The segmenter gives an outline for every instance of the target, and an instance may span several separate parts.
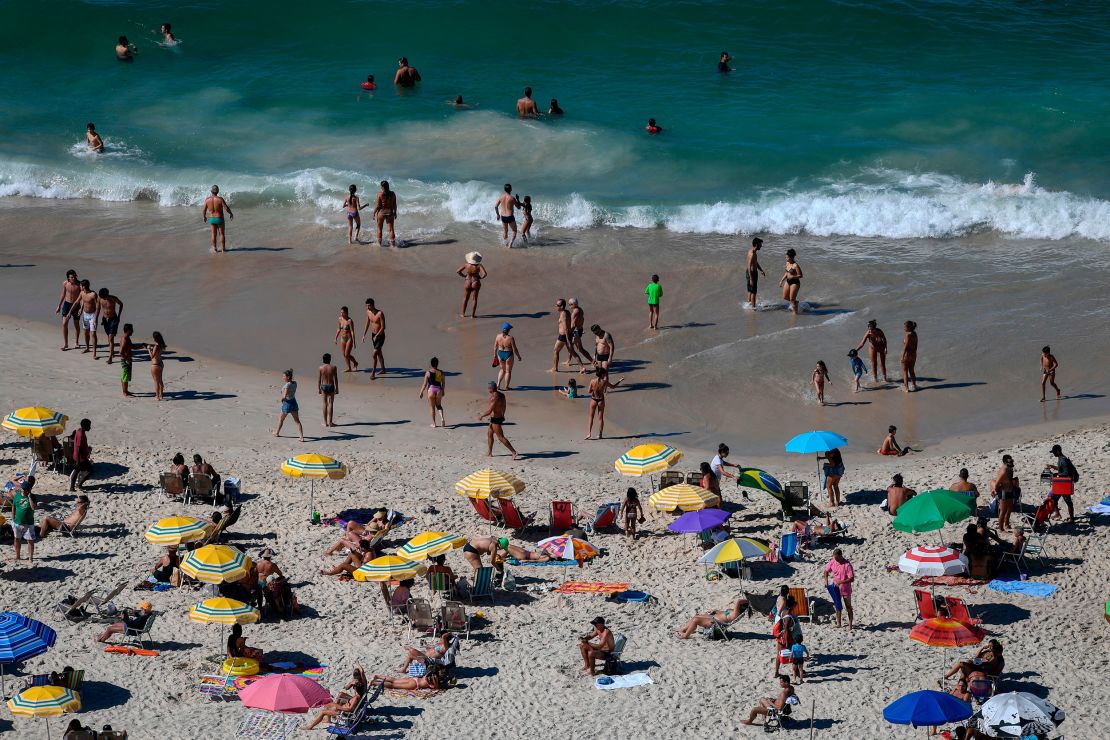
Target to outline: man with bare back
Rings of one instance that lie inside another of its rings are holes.
[[[524,96],[518,100],[516,106],[518,115],[521,119],[532,118],[537,118],[540,114],[537,106],[535,102],[532,98],[532,90],[529,86],[524,89]]]
[[[504,191],[495,204],[495,212],[503,227],[503,244],[507,242],[507,247],[512,248],[517,238],[517,229],[514,209],[522,206],[520,202],[512,193],[512,186],[509,182],[504,187]],[[513,239],[509,240],[508,232],[511,227]]]
[[[115,356],[115,341],[119,328],[123,305],[122,301],[110,293],[107,288],[102,288],[98,291],[99,311],[101,323],[107,335],[109,346],[109,353],[108,364],[112,364]]]
[[[71,269],[66,272],[66,279],[63,283],[61,295],[55,313],[62,315],[62,327],[64,344],[61,350],[66,351],[69,347],[68,340],[68,326],[72,322],[75,333],[75,347],[80,343],[80,317],[70,311],[76,303],[81,292],[81,288],[76,272]]]
[[[582,365],[582,359],[575,350],[570,339],[571,331],[571,316],[566,307],[566,303],[561,297],[556,303],[557,336],[553,352],[553,365],[549,372],[558,372],[559,356],[563,348],[567,348],[568,354],[566,362],[567,367],[570,367],[572,358]]]
[[[322,396],[323,406],[323,415],[325,427],[335,426],[334,421],[334,397],[339,394],[338,369],[331,361],[331,353],[324,353],[322,357],[322,363],[318,369],[318,393]]]
[[[383,236],[383,225],[387,224],[392,247],[396,247],[397,243],[394,224],[397,211],[397,200],[396,195],[390,188],[388,181],[382,180],[380,184],[380,191],[376,199],[373,215],[377,224],[377,236],[379,245],[384,247]]]
[[[202,220],[206,220],[210,226],[211,234],[212,253],[217,253],[216,239],[219,234],[221,250],[226,252],[225,211],[228,218],[233,218],[232,210],[224,198],[219,195],[219,186],[213,185],[210,190],[211,194],[205,199],[202,212]]]
[[[570,311],[571,327],[571,346],[582,359],[582,364],[585,364],[590,355],[584,348],[582,344],[582,339],[584,331],[584,312],[576,298],[571,297],[568,302],[568,306]]]
[[[506,396],[498,388],[494,380],[487,383],[489,394],[489,407],[478,418],[479,422],[489,417],[489,426],[487,434],[487,458],[492,456],[494,436],[509,450],[514,460],[519,460],[520,456],[504,435],[503,426],[505,418],[507,403]]]
[[[382,350],[384,345],[386,328],[384,312],[376,308],[374,298],[369,298],[365,300],[366,312],[366,321],[362,337],[364,342],[368,333],[372,329],[371,341],[373,349],[371,381],[377,378],[379,362],[381,367],[381,374],[385,373],[386,367]]]

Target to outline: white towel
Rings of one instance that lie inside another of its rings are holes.
[[[648,673],[638,672],[625,675],[606,677],[611,679],[613,683],[605,684],[600,684],[601,676],[595,681],[595,688],[603,690],[610,690],[627,688],[652,684],[653,682]]]

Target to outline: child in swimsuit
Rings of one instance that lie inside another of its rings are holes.
[[[578,386],[575,379],[570,378],[567,386],[559,390],[560,395],[570,400],[574,400],[578,398]]]
[[[861,392],[861,378],[866,372],[866,367],[862,359],[858,357],[858,353],[856,349],[851,349],[848,354],[850,361],[851,369],[855,379],[855,385],[854,392]]]
[[[625,522],[625,532],[626,536],[634,540],[637,533],[637,523],[643,523],[645,519],[642,506],[638,498],[638,494],[635,488],[629,487],[627,491],[626,496],[621,508],[621,513]]]
[[[530,234],[530,229],[533,223],[531,198],[530,195],[525,195],[521,206],[523,213],[523,225],[520,233],[523,240],[528,241]]]

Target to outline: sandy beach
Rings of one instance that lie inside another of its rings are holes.
[[[60,596],[124,578],[137,583],[158,554],[140,535],[153,520],[175,513],[205,514],[211,507],[168,502],[157,489],[157,476],[175,452],[204,454],[222,474],[241,477],[247,501],[231,541],[248,548],[273,547],[305,610],[292,623],[247,625],[248,642],[301,663],[327,665],[324,686],[339,689],[356,659],[372,671],[391,672],[408,640],[404,627],[388,625],[376,586],[316,575],[336,560],[319,555],[339,530],[307,523],[307,485],[279,475],[280,458],[312,448],[347,462],[352,475],[317,486],[321,512],[385,504],[416,517],[387,540],[393,546],[429,527],[475,536],[487,531],[452,484],[479,466],[484,429],[472,422],[478,399],[448,395],[448,420],[468,425],[454,430],[428,429],[414,377],[340,396],[338,428],[322,436],[311,395],[302,394],[307,444],[269,436],[277,403],[274,375],[180,351],[167,356],[167,402],[119,398],[116,371],[77,352],[57,353],[55,329],[8,317],[0,325],[4,407],[40,403],[93,419],[92,454],[104,475],[89,483],[92,509],[80,534],[74,541],[55,534],[39,544],[35,568],[8,560],[0,581],[6,606],[47,621],[60,631],[56,648],[23,666],[26,674],[71,664],[86,669],[83,723],[127,728],[133,737],[232,737],[244,711],[238,704],[207,703],[193,686],[218,642],[217,627],[189,623],[185,614],[199,594],[187,588],[158,593],[124,591],[121,606],[150,597],[161,615],[153,633],[162,656],[149,658],[105,654],[92,642],[97,626],[64,624],[52,610]],[[488,724],[506,723],[517,738],[542,732],[554,724],[588,727],[611,737],[703,737],[724,731],[763,734],[737,724],[758,697],[772,694],[770,624],[758,617],[736,623],[729,642],[676,639],[672,630],[695,612],[724,607],[740,585],[735,581],[706,582],[692,536],[666,534],[667,515],[651,513],[644,538],[630,544],[620,534],[594,536],[606,554],[575,575],[589,580],[624,581],[653,595],[646,605],[619,605],[594,595],[562,595],[531,589],[560,581],[557,571],[515,569],[522,590],[499,594],[459,656],[459,687],[427,700],[383,699],[385,722],[366,736],[473,737]],[[950,440],[960,453],[880,460],[863,444],[846,447],[845,504],[837,513],[853,530],[841,544],[857,569],[857,628],[850,634],[831,625],[826,611],[806,633],[808,647],[817,660],[799,694],[805,719],[813,702],[817,736],[907,737],[881,720],[881,708],[902,693],[931,686],[960,651],[941,652],[906,640],[913,613],[908,576],[884,570],[904,549],[940,538],[896,533],[876,504],[895,470],[918,490],[946,486],[963,465],[983,489],[1003,449],[1014,456],[1019,474],[1035,479],[1053,442],[1061,443],[1084,473],[1077,509],[1098,500],[1110,463],[1110,428],[1099,422],[1014,430],[985,439]],[[1083,523],[1052,536],[1050,568],[1035,580],[1060,586],[1050,599],[953,588],[1008,650],[1002,690],[1043,687],[1068,711],[1067,736],[1096,739],[1110,723],[1096,680],[1102,661],[1107,529]],[[515,464],[497,450],[493,464],[527,481],[518,503],[545,523],[548,500],[568,497],[583,511],[619,497],[628,482],[611,471],[613,460],[633,441],[569,442],[552,403],[522,409],[507,433],[531,458]],[[628,669],[648,672],[654,685],[615,692],[598,692],[581,672],[574,639],[599,614],[629,638]],[[789,564],[753,563],[749,591],[768,591],[784,583],[806,586],[826,607],[820,573],[830,550],[821,547],[809,559]],[[734,524],[743,535],[776,537],[782,525],[774,499],[755,492],[747,503],[731,488],[725,492]],[[811,457],[750,456],[732,458],[770,470],[782,480],[812,480]],[[46,473],[35,490],[46,509],[65,512],[73,499],[60,476]],[[1,728],[26,737],[46,737],[42,721],[3,719]],[[12,437],[2,449],[6,472],[23,468],[28,449]],[[711,455],[707,448],[685,447],[682,470]],[[137,362],[135,390],[147,394],[146,365]],[[523,543],[548,535],[543,525],[515,541]],[[466,567],[456,552],[448,561],[458,571]],[[429,503],[441,513],[420,514]]]

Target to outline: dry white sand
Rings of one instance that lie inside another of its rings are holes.
[[[119,398],[118,371],[77,352],[57,353],[56,330],[11,319],[0,320],[0,408],[40,403],[92,421],[93,459],[111,475],[90,481],[91,510],[78,539],[54,535],[38,545],[35,567],[13,563],[10,544],[5,544],[0,605],[45,621],[59,630],[57,646],[23,666],[27,674],[68,665],[86,669],[81,721],[96,727],[108,722],[138,738],[230,738],[245,711],[239,704],[208,703],[194,687],[218,641],[218,627],[194,624],[185,617],[197,591],[123,593],[121,606],[149,597],[162,614],[154,630],[160,658],[108,655],[92,642],[98,626],[65,624],[52,609],[59,597],[125,578],[137,584],[159,552],[141,537],[150,522],[173,513],[204,514],[210,508],[169,502],[156,489],[157,476],[175,452],[204,454],[222,474],[240,476],[249,499],[232,541],[252,551],[272,545],[305,610],[295,622],[247,626],[248,643],[328,667],[324,685],[334,691],[345,682],[354,661],[386,674],[400,662],[405,629],[388,625],[376,586],[318,576],[318,569],[336,560],[319,556],[339,530],[306,523],[308,483],[281,477],[277,462],[292,453],[315,449],[345,460],[353,472],[347,479],[316,486],[324,513],[352,506],[387,505],[416,516],[393,544],[430,527],[474,535],[486,531],[465,500],[451,490],[455,480],[483,465],[484,427],[429,430],[415,379],[398,379],[339,397],[339,435],[306,444],[270,437],[276,409],[276,377],[200,358],[166,363],[167,391],[188,393],[163,402]],[[757,697],[772,694],[770,624],[757,618],[738,622],[728,642],[675,639],[672,629],[697,611],[725,606],[739,583],[705,581],[692,537],[665,533],[666,516],[649,515],[647,536],[630,545],[621,534],[593,538],[607,553],[576,575],[595,580],[625,580],[654,597],[645,605],[618,605],[599,596],[503,591],[459,657],[459,687],[429,700],[381,701],[387,720],[367,736],[412,738],[552,735],[620,737],[714,737],[726,732],[761,736],[762,730],[738,725]],[[1102,497],[1110,465],[1110,428],[1097,425],[1070,431],[1045,428],[1005,432],[989,439],[949,441],[947,455],[877,460],[870,440],[846,447],[845,502],[837,515],[853,527],[842,547],[856,566],[857,630],[838,630],[824,617],[806,630],[807,644],[817,661],[799,692],[803,719],[814,701],[817,736],[872,738],[914,736],[909,728],[892,728],[881,719],[882,707],[907,691],[934,687],[942,667],[968,651],[941,652],[906,640],[913,614],[909,576],[884,571],[908,547],[940,538],[899,534],[875,504],[893,472],[900,471],[917,491],[945,486],[964,465],[984,490],[1003,451],[1013,454],[1029,500],[1042,489],[1036,479],[1052,442],[1060,442],[1084,474],[1076,499],[1080,509]],[[1001,690],[1041,687],[1070,714],[1063,728],[1069,738],[1102,738],[1110,734],[1110,717],[1101,680],[1106,666],[1107,528],[1083,523],[1050,536],[1051,565],[1034,579],[1060,586],[1047,600],[954,588],[1006,646],[1007,666]],[[584,512],[618,497],[629,482],[612,473],[612,460],[633,441],[571,442],[563,418],[535,405],[508,433],[521,450],[551,454],[515,463],[495,449],[495,467],[515,473],[529,484],[517,501],[545,525],[526,534],[526,542],[546,536],[547,502],[568,497]],[[630,670],[648,671],[654,685],[603,693],[581,674],[575,638],[596,614],[630,637],[625,656]],[[805,561],[778,565],[753,562],[754,591],[791,583],[821,597],[826,547]],[[776,502],[755,492],[732,520],[746,534],[771,538],[782,530]],[[734,449],[733,460],[757,463],[783,480],[814,478],[812,458],[750,459]],[[73,500],[61,476],[45,473],[35,491],[44,508],[65,513]],[[44,721],[1,718],[0,732],[23,738],[45,737]],[[24,467],[29,451],[12,436],[0,451],[5,475]],[[479,401],[448,394],[448,421],[471,423]],[[311,383],[303,383],[300,398],[309,436],[321,432]],[[523,587],[560,578],[556,569],[515,570]],[[134,389],[149,391],[148,365],[136,362]],[[711,453],[688,448],[681,469],[692,469]],[[419,513],[429,503],[441,511],[436,517]],[[449,564],[465,570],[460,554],[452,553]]]

